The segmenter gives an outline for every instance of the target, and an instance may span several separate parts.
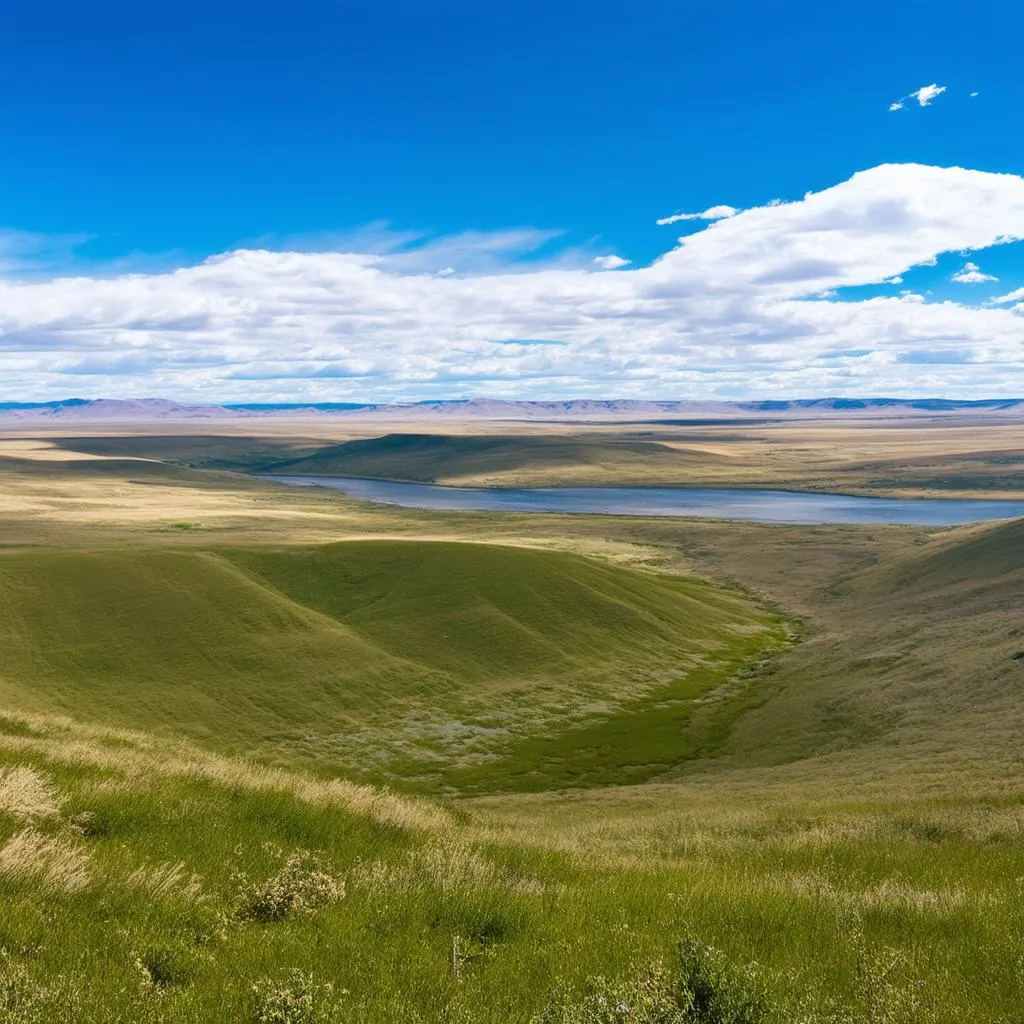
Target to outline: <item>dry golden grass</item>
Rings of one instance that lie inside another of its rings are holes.
[[[31,883],[36,891],[45,895],[67,895],[83,890],[90,883],[90,859],[88,853],[79,848],[65,835],[45,835],[33,827],[28,827],[15,834],[0,847],[0,873],[13,880]]]
[[[35,769],[23,764],[10,767],[0,767],[0,812],[21,821],[30,821],[55,817],[60,813],[61,799],[55,787]]]
[[[0,749],[15,754],[33,754],[67,767],[103,768],[116,774],[115,789],[123,779],[129,793],[134,787],[146,785],[153,776],[197,780],[247,792],[275,791],[289,794],[301,802],[318,807],[332,807],[394,827],[415,832],[433,832],[451,825],[450,815],[441,807],[425,800],[400,796],[385,789],[354,783],[341,779],[320,780],[305,774],[260,765],[243,759],[213,755],[184,741],[160,739],[141,732],[101,728],[54,716],[7,714],[2,718],[7,727],[20,726],[19,735],[0,731]]]
[[[128,887],[138,889],[153,898],[173,897],[195,905],[207,898],[201,877],[194,872],[189,871],[183,862],[149,865],[141,865],[129,871],[123,878],[123,884]]]

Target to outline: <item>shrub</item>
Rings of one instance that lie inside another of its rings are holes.
[[[323,858],[309,851],[296,851],[288,856],[280,870],[264,882],[252,884],[243,879],[239,917],[267,923],[281,920],[294,912],[307,913],[342,900],[345,894],[345,882],[332,874]]]
[[[770,1024],[775,1019],[760,983],[755,965],[739,967],[729,961],[720,951],[687,938],[681,943],[678,971],[673,975],[658,961],[628,981],[611,983],[603,979],[592,979],[586,997],[574,999],[563,993],[556,994],[542,1012],[533,1018],[532,1024]]]
[[[638,976],[625,982],[610,982],[602,978],[591,979],[588,993],[582,998],[573,998],[565,993],[556,993],[542,1012],[533,1018],[532,1024],[688,1024],[692,1020],[676,1001],[671,978],[662,963],[654,963]]]
[[[684,1019],[702,1024],[767,1024],[773,1017],[756,964],[735,965],[721,951],[687,937],[680,944],[680,970],[676,988],[676,1000],[690,1014]]]
[[[84,838],[105,838],[109,836],[112,830],[110,822],[106,816],[99,815],[95,812],[88,810],[83,810],[70,816],[69,821],[70,826]]]
[[[340,1019],[340,1010],[334,996],[334,987],[329,983],[319,983],[310,975],[296,969],[291,971],[283,980],[277,982],[261,981],[254,986],[255,1004],[253,1015],[253,1024],[332,1024]]]

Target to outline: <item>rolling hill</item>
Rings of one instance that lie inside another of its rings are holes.
[[[311,548],[195,550],[154,549],[15,553],[0,559],[0,643],[5,653],[0,692],[6,702],[38,711],[56,711],[133,727],[177,730],[221,749],[408,779],[462,768],[482,757],[493,757],[522,734],[558,735],[688,678],[698,690],[714,685],[776,635],[773,618],[746,599],[699,581],[612,567],[571,554],[489,545],[403,541],[365,541]]]
[[[0,563],[0,1019],[16,1024],[194,1024],[444,1021],[472,1024],[574,1024],[621,1004],[657,1014],[699,985],[714,1013],[680,1020],[865,1024],[999,1024],[1016,1019],[1020,1003],[1020,881],[1024,873],[1020,765],[1024,523],[1013,522],[945,531],[656,521],[487,517],[467,526],[442,517],[406,519],[401,528],[452,540],[366,540],[299,546],[293,518],[276,523],[260,504],[267,542],[246,533],[59,533],[48,549],[8,539]],[[750,589],[805,620],[801,644],[784,645],[779,616],[728,586],[620,567],[564,551],[569,546],[698,570]],[[206,473],[142,462],[175,481],[171,509]],[[116,505],[124,498],[97,475],[88,500]],[[498,543],[512,531],[545,549]],[[365,781],[444,797],[401,795]],[[68,466],[39,462],[40,472],[70,472]],[[111,462],[74,462],[96,474]]]
[[[605,479],[621,484],[641,482],[653,475],[684,482],[694,470],[720,464],[723,460],[714,454],[692,449],[683,450],[655,442],[552,436],[469,436],[401,433],[331,445],[303,458],[279,462],[263,467],[264,471],[285,475],[373,477],[422,482],[449,482],[498,483],[509,487],[521,482],[570,484],[581,481],[593,482]]]

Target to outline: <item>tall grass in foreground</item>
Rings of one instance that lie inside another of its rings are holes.
[[[831,820],[819,810],[738,818],[728,811],[688,823],[688,842],[636,830],[636,854],[497,836],[472,815],[357,787],[257,768],[126,733],[102,733],[48,720],[5,719],[0,739],[0,1018],[7,1024],[179,1022],[285,1024],[428,1022],[500,1024],[726,1024],[897,1024],[1020,1021],[1023,954],[1020,878],[1024,876],[1023,817],[1019,803],[908,808],[898,815],[870,806]],[[538,830],[554,835],[559,821],[538,819]]]

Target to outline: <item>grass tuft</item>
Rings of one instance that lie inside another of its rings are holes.
[[[36,890],[45,895],[64,895],[76,893],[86,888],[90,881],[90,860],[88,855],[63,836],[44,835],[32,826],[15,834],[0,847],[0,874],[22,883],[30,882]]]
[[[9,767],[0,767],[0,815],[6,815],[21,821],[31,821],[56,817],[60,813],[62,801],[56,789],[40,772],[26,765],[17,765]]]

